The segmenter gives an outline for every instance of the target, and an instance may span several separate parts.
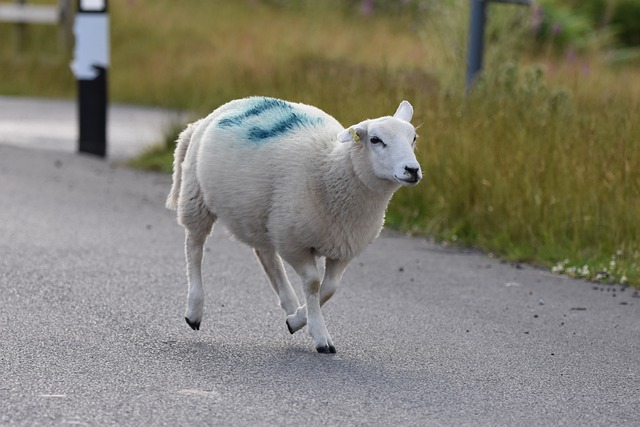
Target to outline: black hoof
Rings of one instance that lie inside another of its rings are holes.
[[[294,332],[289,324],[288,320],[287,319],[286,323],[289,333],[293,335],[295,332],[295,330]]]
[[[194,330],[199,330],[200,326],[200,322],[191,322],[186,316],[185,319],[188,325]]]
[[[334,346],[332,345],[329,345],[325,346],[317,347],[316,349],[319,353],[326,354],[335,354],[336,352],[336,350]]]

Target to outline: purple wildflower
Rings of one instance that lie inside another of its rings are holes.
[[[534,33],[538,33],[540,30],[542,26],[544,14],[543,8],[539,6],[532,7],[531,27]]]
[[[360,10],[363,15],[368,16],[372,15],[372,14],[374,10],[374,0],[362,0],[361,4],[360,5]]]

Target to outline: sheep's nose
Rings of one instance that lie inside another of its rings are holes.
[[[412,180],[416,182],[420,179],[418,174],[419,172],[419,168],[415,168],[407,166],[404,167],[405,171],[411,176]]]

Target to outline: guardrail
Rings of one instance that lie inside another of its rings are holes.
[[[26,24],[35,24],[56,25],[60,26],[60,39],[67,48],[71,46],[72,37],[71,32],[71,27],[73,15],[71,0],[59,0],[57,5],[28,5],[25,0],[16,0],[12,3],[0,3],[0,23],[11,23],[15,24],[16,44],[16,50],[22,50],[26,36]]]

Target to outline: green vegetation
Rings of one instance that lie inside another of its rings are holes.
[[[554,14],[567,23],[561,44],[534,33],[533,12],[522,6],[490,5],[485,74],[469,97],[462,96],[469,3],[453,1],[431,2],[375,2],[373,13],[365,14],[357,1],[222,1],[116,0],[111,2],[112,36],[111,99],[119,102],[140,103],[187,109],[197,118],[230,99],[251,95],[275,96],[319,106],[345,123],[391,113],[401,99],[411,100],[416,111],[414,122],[420,124],[419,157],[426,177],[416,188],[399,190],[388,211],[388,224],[401,230],[459,244],[476,246],[504,257],[538,263],[575,277],[640,285],[640,80],[636,64],[611,65],[607,48],[617,46],[601,27],[593,38],[588,28],[596,21],[562,11]],[[35,28],[30,34],[30,50],[20,53],[13,52],[10,25],[0,25],[0,93],[73,97],[74,84],[68,68],[69,53],[58,47],[53,29]],[[167,140],[135,162],[137,166],[168,171],[176,129]],[[549,21],[551,34],[563,30]]]

